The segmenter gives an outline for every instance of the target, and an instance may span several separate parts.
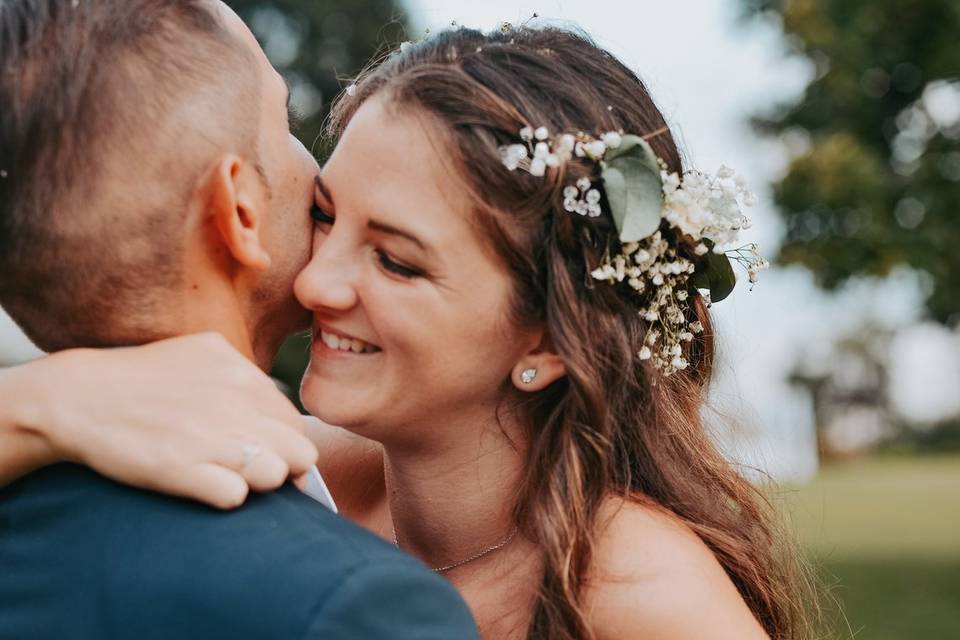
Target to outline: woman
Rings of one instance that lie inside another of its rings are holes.
[[[699,419],[714,352],[707,305],[700,288],[723,294],[725,258],[708,250],[743,221],[729,193],[698,174],[685,179],[675,141],[642,84],[624,65],[580,36],[562,31],[518,29],[488,35],[457,29],[407,47],[363,74],[334,108],[330,131],[340,141],[317,183],[315,257],[296,282],[296,295],[314,314],[314,341],[300,396],[312,414],[347,431],[322,426],[317,433],[320,465],[342,512],[443,572],[468,600],[484,638],[793,638],[802,632],[789,557],[778,556],[778,535],[759,496],[716,451]],[[692,197],[698,193],[734,222],[710,231],[695,223]],[[138,482],[135,470],[106,469],[120,480],[182,492],[161,476]],[[71,448],[95,467],[100,453],[74,432]],[[204,356],[191,347],[178,353],[204,368]],[[106,355],[117,360],[140,356],[134,351]],[[674,208],[661,220],[663,201]]]

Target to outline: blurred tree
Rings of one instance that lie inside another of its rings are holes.
[[[830,350],[831,357],[824,359],[822,351],[815,349],[803,352],[788,380],[793,385],[809,392],[813,402],[817,447],[819,457],[822,462],[843,458],[870,450],[900,434],[889,404],[889,352],[892,333],[884,328],[869,323],[837,338]]]
[[[787,225],[779,262],[807,265],[822,286],[831,290],[856,275],[882,275],[903,264],[931,275],[927,311],[939,322],[955,327],[960,321],[960,246],[957,225],[960,220],[960,0],[744,0],[749,15],[780,21],[792,49],[813,62],[816,73],[802,100],[754,120],[760,131],[781,136],[794,154],[787,174],[775,187],[775,197]]]
[[[320,137],[332,100],[370,59],[406,39],[406,19],[393,0],[225,0],[251,27],[274,66],[283,74],[291,88],[291,103],[302,119],[294,132],[307,148],[320,155],[327,153],[331,145]],[[298,402],[297,394],[301,378],[308,359],[309,336],[295,336],[286,342],[276,359],[272,375],[282,383],[291,399]]]
[[[259,40],[272,64],[284,75],[291,87],[292,104],[300,114],[302,121],[295,132],[308,148],[323,151],[325,147],[316,145],[332,100],[348,84],[350,79],[374,56],[406,39],[405,17],[395,0],[225,0],[248,24]]]

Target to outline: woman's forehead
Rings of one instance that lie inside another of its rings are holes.
[[[353,116],[323,172],[323,180],[337,198],[343,197],[337,192],[348,189],[351,196],[394,209],[418,209],[428,213],[442,213],[460,212],[465,217],[469,214],[472,202],[464,181],[450,157],[446,147],[444,132],[430,116],[412,107],[399,108],[387,98],[375,96],[364,103]]]

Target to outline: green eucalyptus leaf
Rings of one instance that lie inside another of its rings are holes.
[[[736,277],[729,259],[725,254],[716,254],[711,251],[706,256],[695,274],[691,277],[690,282],[699,289],[709,289],[711,302],[718,302],[729,296],[736,284]]]
[[[659,171],[653,172],[641,158],[629,155],[619,157],[610,162],[606,162],[602,175],[606,195],[622,242],[631,242],[643,240],[653,234],[660,226],[663,202],[662,184]]]
[[[634,135],[625,135],[621,137],[621,144],[615,148],[608,148],[604,156],[604,160],[609,163],[621,157],[632,157],[640,159],[652,172],[659,174],[660,168],[656,155],[648,143],[641,137]]]

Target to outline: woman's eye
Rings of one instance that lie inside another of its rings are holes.
[[[377,256],[382,268],[403,278],[412,279],[424,275],[420,271],[403,265],[391,259],[383,251],[377,251]]]
[[[330,215],[316,204],[314,204],[311,208],[310,214],[312,219],[318,224],[322,224],[333,225],[335,221],[334,217]]]

